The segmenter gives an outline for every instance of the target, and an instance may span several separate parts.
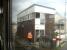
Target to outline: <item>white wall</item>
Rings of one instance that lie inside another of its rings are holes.
[[[44,30],[45,28],[45,26],[43,25],[35,25],[35,30]]]
[[[55,23],[56,23],[60,22],[58,21],[65,18],[57,14],[55,14]]]
[[[39,6],[35,6],[35,12],[45,13],[54,14],[56,13],[56,11],[52,9]]]
[[[44,30],[45,28],[45,26],[40,24],[40,18],[36,18],[35,21],[35,29],[40,30]]]

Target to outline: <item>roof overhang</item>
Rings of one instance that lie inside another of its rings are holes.
[[[42,13],[55,14],[56,12],[57,11],[53,8],[48,7],[40,5],[34,4],[32,5],[26,9],[22,11],[18,14],[19,17],[24,16],[31,13],[36,12]]]

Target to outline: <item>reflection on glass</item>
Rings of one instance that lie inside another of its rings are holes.
[[[13,6],[15,13],[13,11],[12,15],[13,13],[12,21],[16,23],[17,24],[14,24],[12,25],[13,29],[12,29],[14,37],[14,44],[15,50],[33,50],[31,49],[36,50],[38,49],[43,50],[41,49],[48,50],[55,49],[56,45],[57,47],[61,44],[56,44],[59,43],[60,43],[60,41],[56,39],[56,38],[58,34],[57,33],[61,34],[60,33],[60,32],[63,33],[64,31],[64,25],[65,27],[64,23],[60,24],[59,25],[59,20],[63,19],[62,18],[61,16],[57,14],[58,16],[57,18],[56,14],[57,11],[56,10],[57,8],[60,7],[62,6],[59,6],[58,5],[60,4],[56,5],[59,7],[56,8],[56,9],[49,5],[55,5],[51,2],[53,4],[48,4],[48,6],[43,6],[47,4],[44,3],[44,1],[42,6],[42,2],[43,1],[45,0],[42,0],[41,2],[35,1],[37,2],[34,2],[39,4],[35,4],[29,5],[29,3],[30,2],[30,3],[33,2],[33,0],[31,2],[29,1],[26,1],[21,2],[21,0],[19,1],[15,0],[15,3],[13,1]],[[31,39],[27,38],[28,37],[28,33],[30,33],[31,31],[32,35],[31,33],[32,37]],[[54,38],[57,40],[55,41],[51,40]],[[17,2],[16,6],[17,4],[17,6],[16,8],[14,4],[16,3]],[[23,5],[24,3],[25,5],[26,6]],[[17,14],[17,18],[16,16]],[[20,3],[22,4],[19,4]],[[21,10],[23,11],[20,11]]]

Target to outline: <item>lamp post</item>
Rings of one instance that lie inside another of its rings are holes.
[[[65,14],[64,12],[65,20],[65,30],[64,28],[65,32],[65,41],[66,39],[66,0],[65,1]]]

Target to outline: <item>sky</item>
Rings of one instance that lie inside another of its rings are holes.
[[[48,6],[49,7],[55,8],[56,10],[61,16],[64,16],[64,13],[65,13],[65,0],[12,0],[12,22],[17,22],[17,14],[25,9],[31,5],[33,4],[39,4],[39,5]],[[66,0],[66,7],[67,7],[67,0]],[[67,15],[66,15],[66,18],[67,18]],[[67,10],[66,11],[67,12]],[[67,8],[66,8],[67,9]],[[67,14],[67,13],[66,13]]]

